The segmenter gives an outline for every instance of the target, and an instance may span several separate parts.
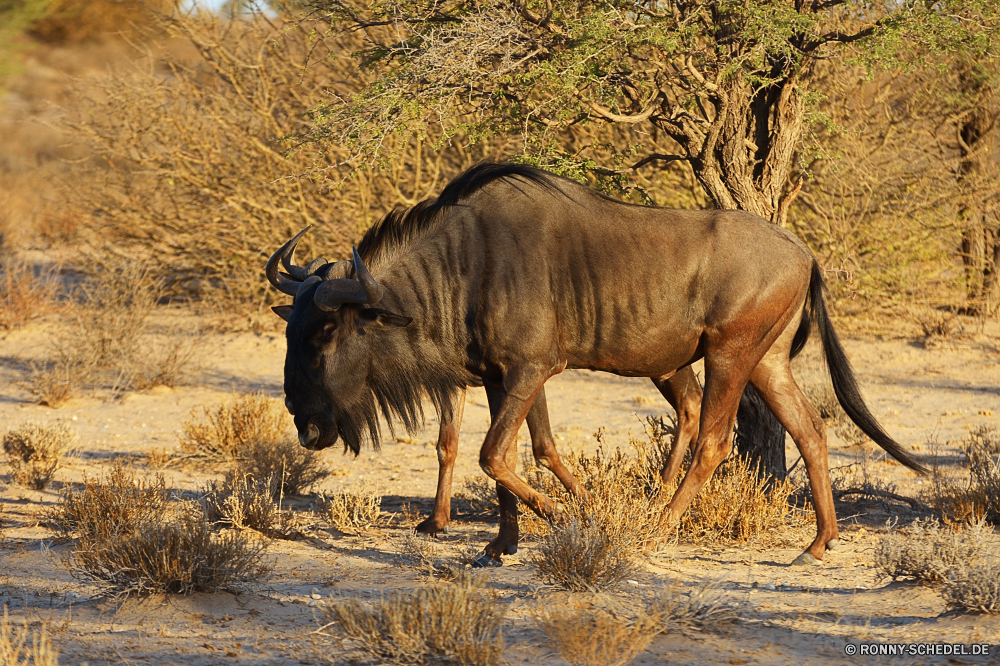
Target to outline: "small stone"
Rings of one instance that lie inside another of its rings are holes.
[[[753,581],[751,585],[751,588],[756,589],[759,587],[759,583],[757,581]]]
[[[636,580],[630,579],[626,579],[626,581],[628,584],[638,586],[639,584],[640,583]]]
[[[317,605],[317,601],[315,600],[310,600],[307,605],[310,607],[314,607]]]
[[[311,591],[310,595],[312,599],[317,600],[321,599],[322,597],[320,593],[319,589],[314,587]]]
[[[776,590],[776,586],[773,584],[767,583],[764,587],[764,589],[771,591],[772,591]]]

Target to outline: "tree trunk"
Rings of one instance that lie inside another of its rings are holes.
[[[961,252],[966,278],[967,302],[964,310],[966,314],[984,316],[992,314],[996,306],[996,259],[1000,254],[995,224],[990,224],[976,197],[971,196],[959,205],[958,217],[962,232]],[[958,176],[960,188],[974,191],[984,169],[988,136],[995,124],[995,114],[984,106],[974,110],[959,129],[959,135],[962,158]]]
[[[738,454],[749,461],[751,469],[756,468],[760,476],[771,479],[785,480],[787,474],[785,452],[785,430],[765,404],[763,399],[753,386],[748,384],[741,398],[737,414],[737,423],[735,433],[735,444]]]
[[[720,107],[717,150],[703,151],[703,159],[691,160],[693,171],[718,208],[733,208],[754,213],[777,224],[784,224],[788,207],[798,192],[798,187],[788,187],[792,163],[802,130],[804,105],[797,93],[797,82],[790,78],[781,83],[759,89],[744,81],[735,81],[727,90],[727,103]],[[785,430],[755,389],[748,384],[741,398],[737,414],[735,446],[739,455],[748,459],[761,477],[784,479],[787,473],[785,455]]]

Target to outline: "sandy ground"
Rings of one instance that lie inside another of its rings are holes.
[[[435,418],[409,442],[386,442],[381,453],[366,451],[356,460],[337,451],[323,453],[335,473],[313,490],[334,490],[367,480],[376,482],[384,495],[383,510],[397,515],[386,527],[346,535],[317,521],[306,540],[273,542],[268,552],[276,567],[270,583],[250,593],[110,599],[92,584],[74,579],[62,561],[69,547],[38,521],[59,498],[59,487],[100,473],[115,456],[133,456],[141,466],[149,450],[176,451],[179,425],[195,407],[214,404],[233,392],[261,391],[280,397],[284,341],[279,334],[206,334],[201,368],[188,386],[131,395],[112,401],[81,397],[56,410],[34,404],[19,383],[24,361],[38,355],[42,330],[37,324],[0,339],[0,421],[8,426],[24,420],[68,423],[79,435],[81,446],[45,492],[14,486],[0,464],[0,501],[3,535],[0,545],[0,600],[15,618],[48,624],[63,663],[115,664],[143,663],[182,664],[249,663],[367,663],[357,650],[313,634],[318,622],[308,604],[313,587],[326,594],[368,597],[432,582],[425,570],[399,562],[399,539],[413,520],[402,517],[404,505],[424,515],[430,510],[436,479]],[[748,545],[678,546],[647,561],[635,581],[614,594],[624,602],[668,585],[692,586],[716,580],[741,619],[714,631],[670,633],[656,638],[636,664],[1000,663],[1000,617],[949,614],[934,587],[885,580],[871,565],[871,555],[890,516],[911,521],[917,514],[894,504],[838,502],[843,545],[816,568],[786,567],[809,541],[811,528],[802,533],[801,542],[777,549]],[[937,443],[947,462],[958,463],[961,440],[978,424],[1000,425],[1000,330],[934,346],[907,340],[848,339],[845,343],[874,411],[891,434],[921,456]],[[609,442],[624,446],[630,433],[641,434],[643,418],[670,410],[649,381],[573,370],[552,378],[546,386],[553,428],[562,451],[593,446],[593,431],[606,426]],[[505,661],[511,664],[563,664],[540,631],[535,618],[540,610],[581,604],[582,597],[543,586],[532,564],[530,541],[501,568],[482,571],[507,605]],[[991,643],[992,657],[847,657],[846,643]],[[478,476],[477,453],[489,423],[484,392],[469,391],[456,474],[456,491],[464,477]],[[453,503],[453,526],[435,542],[439,556],[453,557],[469,543],[486,544],[496,523],[469,514],[467,501]],[[169,487],[195,491],[223,471],[189,464],[164,469]],[[900,494],[918,496],[927,483],[895,463],[874,463],[874,473],[896,483]],[[795,365],[803,384],[824,380],[817,350],[811,347]],[[855,462],[855,452],[830,431],[831,467]],[[305,510],[310,498],[291,498],[292,505]],[[790,465],[799,457],[789,441],[787,453]]]

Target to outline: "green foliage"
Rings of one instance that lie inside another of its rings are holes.
[[[56,0],[0,0],[0,82],[18,70],[19,60],[19,52],[22,47],[17,38],[37,21],[47,16]]]
[[[366,9],[351,1],[325,0],[318,3],[342,29],[366,32],[367,46],[354,55],[375,76],[358,93],[316,109],[312,140],[345,142],[366,159],[383,163],[393,157],[384,151],[387,136],[425,134],[429,126],[442,124],[445,130],[436,141],[439,148],[459,136],[470,142],[498,135],[519,135],[522,160],[574,178],[591,177],[605,190],[626,191],[635,169],[685,159],[717,206],[744,208],[775,217],[799,135],[813,63],[849,43],[855,58],[873,68],[942,62],[941,55],[961,51],[994,57],[998,10],[995,3],[984,0],[952,0],[931,4],[910,0],[890,4],[851,0],[804,4],[787,0],[716,0],[696,3],[613,0],[524,2],[435,2],[408,0],[371,3]],[[576,146],[571,135],[592,123],[620,125],[647,132],[626,143]],[[748,198],[739,191],[753,179],[764,200]],[[657,149],[657,131],[673,141],[668,155]],[[713,170],[723,172],[724,183],[716,183]]]

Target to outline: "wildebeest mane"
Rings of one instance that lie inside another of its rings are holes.
[[[390,263],[395,254],[436,224],[440,220],[439,212],[448,207],[454,206],[492,182],[506,180],[513,182],[519,179],[534,183],[551,192],[560,191],[556,184],[561,179],[554,175],[530,166],[505,163],[482,163],[468,169],[448,183],[436,199],[426,199],[409,208],[397,207],[367,230],[357,248],[360,255],[368,267],[377,267]]]

